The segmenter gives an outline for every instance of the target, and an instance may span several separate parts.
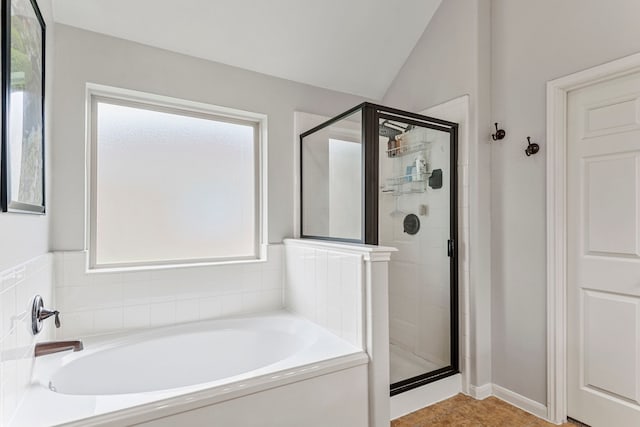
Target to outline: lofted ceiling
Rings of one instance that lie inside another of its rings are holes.
[[[238,67],[307,84],[375,99],[381,99],[411,52],[442,0],[179,0],[54,0],[54,18],[56,22]]]

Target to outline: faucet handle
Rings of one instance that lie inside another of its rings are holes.
[[[52,311],[41,308],[38,315],[38,320],[42,321],[52,316],[55,316],[55,324],[58,329],[60,327],[59,312],[60,311],[54,310]]]
[[[48,310],[44,308],[44,304],[42,299],[40,295],[36,295],[33,301],[32,312],[32,331],[34,335],[38,334],[42,328],[42,322],[46,319],[52,316],[55,316],[55,322],[56,328],[60,328],[61,324],[59,317],[59,311],[55,310]]]

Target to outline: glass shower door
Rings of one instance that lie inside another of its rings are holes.
[[[397,248],[398,252],[393,254],[389,268],[390,328],[390,359],[391,393],[395,394],[437,379],[444,374],[457,369],[457,349],[451,331],[457,324],[455,277],[455,261],[452,256],[455,237],[455,161],[454,157],[455,143],[451,130],[416,120],[380,113],[378,118],[379,182],[378,222],[379,244]]]

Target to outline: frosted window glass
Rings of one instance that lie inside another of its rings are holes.
[[[256,183],[255,128],[252,123],[233,123],[163,111],[114,104],[98,101],[96,107],[95,210],[95,265],[102,265],[230,258],[256,257]]]

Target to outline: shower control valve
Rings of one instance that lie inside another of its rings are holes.
[[[50,317],[55,316],[55,322],[56,328],[60,328],[59,311],[55,310],[48,310],[44,308],[44,304],[41,296],[37,294],[34,298],[32,306],[32,331],[34,335],[38,334],[42,329],[43,325],[43,321]]]

